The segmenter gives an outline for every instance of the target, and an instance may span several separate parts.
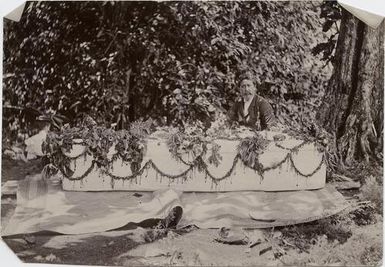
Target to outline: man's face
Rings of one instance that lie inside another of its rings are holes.
[[[243,98],[248,97],[255,95],[256,91],[256,86],[255,88],[254,83],[250,80],[246,79],[242,81],[240,85],[240,91],[241,95]]]

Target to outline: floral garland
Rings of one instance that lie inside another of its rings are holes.
[[[312,176],[317,173],[325,162],[324,154],[321,160],[317,167],[310,173],[303,173],[296,167],[292,157],[293,153],[296,153],[300,147],[304,146],[308,142],[304,142],[299,145],[290,149],[286,148],[289,152],[283,160],[269,167],[264,167],[256,160],[257,164],[250,165],[250,163],[245,161],[240,153],[237,153],[230,168],[223,177],[215,177],[208,169],[208,165],[204,161],[200,154],[192,163],[185,163],[189,166],[186,170],[179,174],[171,174],[165,173],[151,160],[147,161],[142,168],[141,168],[127,176],[117,176],[106,170],[102,170],[103,173],[112,178],[112,180],[132,180],[143,175],[144,171],[150,168],[152,168],[163,177],[166,177],[171,180],[180,179],[180,178],[187,179],[187,174],[196,169],[205,173],[205,175],[211,179],[213,183],[217,184],[221,181],[224,180],[232,175],[236,166],[240,160],[247,166],[255,170],[263,179],[263,174],[268,171],[281,167],[285,162],[289,162],[296,174],[307,178]],[[239,147],[245,146],[251,143],[257,144],[261,150],[257,154],[258,156],[266,145],[266,140],[261,139],[259,135],[258,137],[246,138],[241,143]],[[72,177],[72,175],[68,175],[62,170],[62,172],[66,178],[72,181],[82,180],[84,178],[93,170],[96,165],[97,161],[93,160],[91,165],[84,174],[78,177]]]
[[[158,173],[162,176],[170,179],[174,179],[185,178],[188,173],[198,166],[192,163],[186,170],[179,174],[174,175],[165,173],[150,159],[140,170],[135,173],[125,176],[117,176],[107,171],[103,170],[102,172],[110,177],[115,180],[130,180],[134,179],[143,174],[145,170],[151,167]],[[239,157],[237,155],[233,161],[232,167],[230,169],[223,177],[216,177],[208,171],[208,167],[201,157],[197,158],[195,162],[200,161],[207,176],[211,178],[214,182],[218,182],[227,178],[232,174],[238,161]],[[96,165],[97,161],[93,160],[90,166],[81,176],[77,177],[72,177],[72,175],[68,175],[62,170],[60,170],[68,180],[73,181],[78,181],[83,179],[92,172]]]
[[[292,137],[304,140],[314,143],[316,147],[319,152],[324,152],[328,150],[328,145],[332,143],[333,138],[330,133],[329,133],[321,127],[316,124],[315,122],[311,122],[308,126],[303,129],[293,129],[285,128],[282,132]]]
[[[315,170],[307,174],[303,173],[295,166],[292,155],[310,141],[305,141],[291,149],[278,144],[282,136],[274,137],[274,145],[289,152],[285,158],[272,166],[264,167],[259,161],[259,157],[265,150],[269,142],[256,132],[252,137],[240,138],[220,138],[230,140],[240,140],[237,154],[234,159],[231,168],[221,177],[215,177],[209,170],[209,166],[202,158],[207,154],[207,163],[218,167],[222,159],[220,152],[220,146],[213,141],[213,137],[208,135],[199,127],[188,126],[182,131],[177,131],[168,135],[166,142],[173,157],[178,161],[189,167],[180,174],[171,174],[165,173],[151,160],[147,161],[141,168],[146,148],[146,140],[152,129],[151,123],[136,122],[131,125],[129,130],[116,131],[96,126],[96,123],[88,123],[84,128],[64,128],[59,132],[51,132],[47,135],[47,139],[42,148],[50,160],[46,171],[48,175],[55,173],[53,166],[62,173],[64,177],[72,181],[82,180],[91,173],[96,166],[102,173],[110,177],[112,186],[114,180],[131,180],[143,175],[145,170],[152,168],[163,177],[173,180],[181,178],[187,179],[187,174],[196,169],[202,172],[216,184],[232,175],[239,160],[246,166],[257,172],[262,178],[265,172],[281,167],[285,162],[289,162],[296,174],[305,177],[310,177],[320,170],[325,161],[324,154],[321,161]],[[76,162],[76,160],[87,155],[93,156],[92,164],[80,177],[73,177],[74,172],[70,168],[71,160]],[[117,176],[111,173],[112,163],[118,158],[130,164],[131,174],[124,176]],[[64,154],[71,150],[73,145],[85,145],[84,151],[75,157]],[[108,152],[114,144],[116,153],[111,158],[107,157]],[[192,155],[194,160],[190,162],[184,160],[182,155]]]
[[[263,153],[267,146],[269,142],[260,135],[256,133],[254,136],[244,138],[239,144],[237,150],[238,150],[238,154],[243,162],[246,166],[253,169],[258,172],[262,177],[263,175],[263,166],[259,161],[259,155]]]
[[[323,153],[321,160],[319,164],[311,173],[307,174],[302,173],[295,165],[293,160],[291,154],[288,155],[290,155],[289,160],[290,158],[291,165],[296,173],[297,174],[306,178],[308,178],[312,176],[319,171],[322,166],[325,162],[325,157]]]
[[[216,144],[212,139],[206,136],[201,128],[194,127],[188,127],[183,131],[178,131],[169,135],[166,141],[168,147],[170,152],[175,159],[179,161],[188,166],[196,164],[201,164],[201,161],[195,161],[194,163],[190,163],[186,161],[182,158],[182,155],[192,155],[192,158],[196,159],[204,155],[209,152],[211,153],[208,157],[209,163],[217,166],[221,163],[222,158],[219,152],[220,150],[220,145]],[[211,146],[210,152],[209,149],[207,149]]]
[[[138,172],[125,176],[117,176],[107,171],[102,172],[112,178],[112,180],[132,180],[143,175],[144,171],[152,167],[153,169],[163,177],[173,180],[181,178],[186,178],[188,173],[192,171],[198,165],[192,165],[187,169],[183,172],[179,174],[169,174],[165,173],[150,159]],[[299,175],[308,178],[312,176],[319,171],[322,166],[325,162],[324,155],[322,158],[318,166],[310,173],[306,174],[300,171],[295,165],[293,161],[292,157],[289,152],[284,159],[278,163],[272,166],[267,167],[260,169],[253,169],[259,173],[263,178],[263,174],[267,171],[281,167],[285,162],[290,161],[291,165],[298,176]],[[201,164],[206,176],[210,178],[216,185],[221,181],[226,179],[232,175],[238,162],[240,158],[239,154],[237,154],[233,161],[231,168],[227,171],[225,175],[221,177],[217,177],[211,174],[206,163],[199,157],[196,159],[203,161],[199,164]],[[71,181],[77,181],[82,180],[88,175],[89,175],[96,165],[96,161],[93,161],[91,165],[85,172],[85,173],[78,177],[74,177],[66,175],[64,175],[67,179]],[[63,174],[66,173],[61,170]]]
[[[309,141],[303,141],[303,142],[296,146],[292,148],[288,148],[281,145],[277,142],[274,142],[275,146],[276,146],[281,149],[291,151],[289,152],[293,152],[297,151],[305,145],[309,143]]]
[[[146,148],[146,138],[151,130],[152,121],[140,122],[136,122],[132,124],[129,130],[114,131],[114,130],[99,126],[88,121],[83,127],[75,127],[71,128],[68,126],[63,127],[60,131],[49,132],[45,141],[43,142],[42,149],[48,158],[49,162],[44,169],[44,173],[49,176],[55,174],[54,168],[61,171],[65,177],[72,177],[73,173],[70,167],[71,160],[75,160],[90,155],[94,158],[90,167],[81,177],[73,178],[73,180],[80,180],[87,176],[96,165],[100,168],[108,170],[113,162],[119,157],[125,162],[129,162],[133,173],[137,172],[142,162]],[[81,145],[85,147],[83,152],[75,156],[65,155],[73,149],[73,145]],[[116,153],[109,160],[108,153],[114,144]]]

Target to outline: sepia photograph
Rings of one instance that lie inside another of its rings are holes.
[[[383,193],[384,53],[385,23],[382,16],[368,19],[336,1],[28,1],[3,18],[2,92],[1,219],[1,241],[24,263],[106,266],[380,266],[383,261]]]

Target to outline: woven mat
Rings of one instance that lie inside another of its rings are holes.
[[[76,234],[100,232],[119,228],[131,222],[138,223],[151,218],[165,218],[173,207],[180,205],[183,209],[183,215],[179,226],[195,225],[201,228],[237,227],[250,228],[263,228],[301,223],[319,219],[338,213],[347,207],[347,203],[341,194],[330,185],[320,190],[306,191],[274,192],[255,192],[195,193],[181,193],[171,189],[153,192],[71,192],[63,191],[60,185],[45,181],[38,175],[25,179],[19,183],[17,194],[17,206],[14,214],[7,225],[2,227],[2,236],[26,233],[34,233],[42,231],[51,231],[64,234]]]

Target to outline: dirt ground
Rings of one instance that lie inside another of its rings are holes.
[[[227,239],[220,239],[224,231],[219,229],[202,229],[192,228],[175,230],[169,229],[162,230],[138,228],[129,230],[77,235],[53,235],[48,233],[35,235],[23,235],[10,238],[3,238],[4,242],[12,249],[23,262],[123,266],[268,266],[287,265],[291,266],[306,265],[378,265],[382,260],[382,215],[377,214],[368,222],[358,221],[354,214],[344,214],[315,222],[292,226],[273,229],[253,230],[229,229]],[[8,180],[22,180],[26,175],[40,172],[42,167],[41,162],[37,161],[26,163],[3,159],[2,172],[2,183]],[[11,195],[3,195],[1,203],[2,227],[6,224],[16,206],[16,197]],[[345,193],[350,197],[354,196],[355,192]]]

